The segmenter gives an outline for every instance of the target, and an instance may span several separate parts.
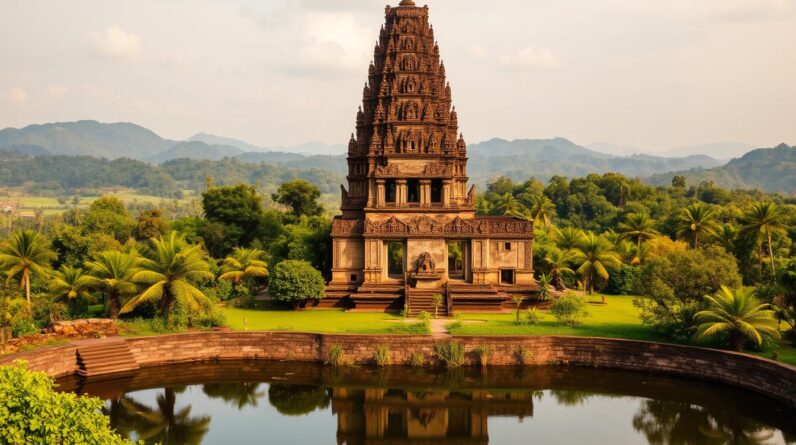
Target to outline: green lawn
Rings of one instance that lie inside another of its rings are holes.
[[[638,312],[632,304],[633,297],[629,296],[606,296],[607,304],[590,304],[588,308],[589,315],[578,326],[567,326],[557,323],[553,316],[545,311],[540,311],[541,321],[534,325],[524,323],[519,325],[515,324],[515,314],[462,314],[461,319],[466,321],[459,326],[452,326],[450,330],[453,334],[462,335],[562,335],[608,337],[658,341],[662,339],[650,329],[642,325],[638,316]],[[588,299],[591,303],[598,303],[602,300],[596,296]],[[487,321],[483,323],[467,324],[466,320]],[[525,313],[521,310],[521,320],[525,322]]]
[[[407,324],[403,322],[403,318],[396,315],[381,313],[347,313],[341,310],[330,309],[297,311],[224,308],[223,311],[226,318],[227,326],[235,330],[297,331],[301,332],[322,333],[381,334],[428,334],[428,329],[425,325],[416,324]]]

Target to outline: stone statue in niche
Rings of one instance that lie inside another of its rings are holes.
[[[417,264],[417,269],[416,269],[418,273],[432,273],[436,270],[436,265],[432,256],[429,252],[424,252],[418,257]]]

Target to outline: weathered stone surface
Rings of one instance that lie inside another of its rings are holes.
[[[86,320],[63,321],[56,322],[44,329],[42,333],[9,340],[4,344],[0,346],[0,354],[13,354],[17,352],[21,349],[28,346],[41,346],[55,340],[65,340],[89,338],[99,338],[118,335],[118,329],[115,320],[109,319],[90,319]]]

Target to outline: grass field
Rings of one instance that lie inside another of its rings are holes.
[[[341,310],[316,310],[298,311],[276,310],[260,310],[229,308],[223,310],[228,327],[235,330],[295,331],[317,333],[383,334],[425,334],[429,332],[427,326],[416,324],[406,324],[401,316],[382,313],[347,313]]]
[[[73,196],[67,196],[67,201],[64,205],[58,202],[57,197],[51,196],[33,196],[14,190],[4,189],[0,191],[0,202],[8,201],[20,204],[20,212],[23,214],[32,214],[35,209],[42,209],[45,215],[56,214],[61,213],[73,207],[74,207]],[[117,197],[126,204],[137,202],[157,205],[164,201],[169,202],[173,201],[173,198],[166,198],[155,196],[139,194],[132,190],[118,189],[114,190],[108,190],[94,196],[80,196],[77,208],[86,208],[95,200],[101,196],[113,196]],[[190,202],[191,196],[191,191],[186,191],[184,199],[178,200],[179,204],[186,204]]]

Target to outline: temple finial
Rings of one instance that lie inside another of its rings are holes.
[[[399,5],[400,6],[416,6],[415,2],[412,0],[402,0]]]

